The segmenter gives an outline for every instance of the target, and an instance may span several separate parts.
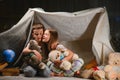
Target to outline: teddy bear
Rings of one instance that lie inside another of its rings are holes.
[[[98,66],[88,69],[86,69],[81,72],[81,77],[84,78],[88,79],[92,78],[96,80],[105,80],[105,73],[103,69],[104,69],[104,66]]]
[[[93,78],[96,80],[105,80],[105,74],[104,70],[96,70],[93,74]]]
[[[107,79],[112,80],[120,80],[120,53],[116,52],[113,52],[109,54],[108,57],[108,65],[105,66],[104,69],[106,76]]]
[[[105,75],[106,73],[106,78],[109,80],[120,80],[120,66],[111,65],[107,65],[104,67]]]
[[[37,41],[33,40],[30,40],[29,44],[30,42],[29,49],[34,50],[38,50],[36,51],[41,52],[41,51],[40,47],[41,48],[38,44]]]
[[[41,69],[45,69],[46,67],[45,63],[41,62],[41,60],[39,60],[39,54],[34,54],[36,53],[32,54],[31,59],[28,61],[34,65],[39,65],[37,66]],[[30,40],[29,43],[29,49],[39,51],[37,52],[41,53],[41,46],[38,45],[37,41],[33,40]]]
[[[120,66],[120,53],[116,52],[112,52],[114,53],[110,53],[108,56],[108,63],[109,65],[113,65]]]
[[[36,65],[40,63],[41,61],[38,59],[41,57],[40,54],[35,53],[33,52],[32,52],[28,55],[30,55],[29,62],[30,63],[34,65]],[[41,48],[40,50],[41,47],[38,45],[37,41],[33,40],[30,40],[29,43],[29,49],[38,51],[40,53],[41,52]]]
[[[65,53],[62,52],[57,50],[52,50],[49,54],[49,60],[53,62],[57,60],[61,60],[65,58],[64,57],[68,56],[68,53],[67,52]],[[71,66],[71,63],[70,62],[65,60],[65,61],[62,62],[60,66],[60,67],[66,69],[64,70],[69,70]],[[66,66],[68,67],[63,67]],[[66,55],[66,53],[67,53],[67,54]],[[65,63],[66,63],[66,64],[65,65]]]
[[[62,61],[62,64],[61,62],[60,67],[63,71],[65,76],[72,76],[75,74],[73,73],[79,70],[80,70],[84,63],[83,59],[82,58],[78,58],[80,57],[76,54],[74,54],[72,58],[72,61],[70,62],[66,60]],[[62,52],[57,50],[54,50],[50,52],[49,55],[49,61],[50,59],[53,63],[55,60],[60,60],[64,59],[65,56],[68,56],[69,52],[67,52],[67,50],[63,52],[62,50]]]

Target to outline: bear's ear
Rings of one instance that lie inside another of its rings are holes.
[[[31,39],[30,41],[29,44],[30,42],[29,48],[32,49],[33,49],[33,41]]]
[[[108,57],[108,64],[113,65],[119,65],[120,67],[120,53],[116,52],[112,53],[110,53]]]
[[[109,53],[108,57],[109,59],[115,55],[115,53],[113,52],[111,53]]]

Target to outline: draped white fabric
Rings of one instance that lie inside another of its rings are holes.
[[[16,28],[18,31],[18,33],[20,28],[21,30],[24,26],[23,31],[25,30],[25,26],[27,28],[31,22],[35,21],[36,22],[41,22],[45,27],[46,28],[53,28],[57,30],[59,34],[59,38],[60,42],[66,46],[66,47],[70,49],[74,52],[76,53],[85,60],[86,63],[95,57],[99,65],[100,64],[106,64],[106,62],[107,58],[106,58],[109,53],[114,51],[110,43],[110,30],[108,18],[107,12],[105,8],[97,8],[80,11],[75,12],[71,13],[67,12],[45,12],[43,9],[39,8],[30,8],[18,23],[11,28]],[[23,34],[25,33],[21,33],[19,34]],[[26,41],[26,42],[27,43],[29,41]],[[30,36],[30,35],[31,34],[27,35]],[[28,40],[30,39],[26,39]],[[30,31],[29,32],[30,34]]]

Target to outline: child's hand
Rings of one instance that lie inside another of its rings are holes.
[[[42,60],[42,56],[41,55],[37,50],[32,50],[32,52],[36,55],[39,60]]]
[[[31,50],[30,49],[26,47],[27,48],[24,48],[23,52],[24,54],[28,54],[33,51]]]

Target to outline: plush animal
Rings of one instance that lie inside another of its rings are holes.
[[[96,59],[95,58],[91,60],[89,62],[83,66],[83,69],[88,69],[98,66]]]
[[[31,58],[29,62],[33,64],[34,65],[36,65],[41,62],[39,58],[41,58],[40,54],[38,54],[41,53],[41,49],[39,48],[42,48],[38,45],[37,41],[33,40],[30,40],[29,45],[29,49],[38,51],[39,53],[34,53],[35,52],[31,53],[30,54]]]
[[[61,68],[56,67],[52,61],[48,60],[47,65],[49,68],[54,74],[55,77],[55,74],[63,74],[63,70],[59,69]]]
[[[29,44],[30,42],[29,49],[34,50],[38,50],[36,51],[41,52],[41,51],[40,47],[41,48],[38,44],[37,41],[33,40],[30,40]]]
[[[56,50],[63,52],[67,50],[68,49],[61,44],[59,44],[56,48]]]
[[[83,59],[82,58],[78,58],[80,57],[76,54],[74,54],[72,58],[72,62],[70,62],[66,60],[62,61],[61,65],[60,63],[60,68],[64,71],[64,75],[67,76],[74,76],[74,73],[79,70],[80,70],[84,63]],[[60,60],[64,59],[65,56],[68,56],[68,52],[64,52],[66,51],[62,52],[57,50],[54,50],[50,52],[49,55],[49,59],[53,62],[56,60]]]
[[[49,59],[53,62],[57,60],[61,60],[65,58],[64,57],[68,56],[68,54],[63,53],[57,50],[52,50],[49,54]]]
[[[72,61],[71,62],[67,61],[63,61],[60,66],[60,68],[62,68],[64,70],[69,70],[72,69],[75,73],[78,69],[79,71],[82,66],[83,66],[84,62],[82,58],[78,58],[80,57],[76,54],[74,54],[72,58]]]
[[[113,65],[120,66],[120,53],[116,52],[112,52],[114,53],[110,53],[108,56],[108,63],[109,65]]]
[[[114,52],[112,54],[111,52],[108,56],[108,65],[105,66],[104,69],[106,76],[107,79],[110,80],[120,80],[120,53]]]
[[[63,52],[56,50],[54,50],[50,52],[49,55],[49,59],[53,62],[57,60],[61,60],[65,58],[64,57],[68,56],[69,53],[65,51]],[[75,65],[76,64],[70,64],[72,63],[66,60],[65,60],[61,63],[60,67],[61,69],[66,70],[70,70],[71,67]],[[72,62],[78,61],[82,63],[83,65],[83,60],[82,59],[80,60],[78,55],[76,54],[74,54],[72,58]]]
[[[70,70],[72,65],[69,61],[66,60],[64,61],[60,64],[60,68],[64,70]]]
[[[90,78],[94,78],[96,80],[105,80],[105,72],[103,70],[103,66],[98,66],[100,67],[89,68],[91,69],[86,69],[82,71],[81,76],[83,78],[89,79]]]
[[[84,60],[81,58],[75,53],[74,54],[72,58],[72,68],[71,69],[75,72],[81,69],[84,64]]]
[[[68,70],[64,70],[64,75],[69,77],[74,76],[79,77],[80,75],[80,71],[82,67],[84,64],[84,60],[81,58],[77,58],[79,59],[72,59],[72,65],[70,69]],[[75,55],[77,57],[75,53],[73,57],[75,58]]]
[[[105,75],[106,73],[106,78],[109,80],[120,80],[120,66],[111,65],[107,65],[104,67]]]
[[[93,74],[93,78],[96,80],[105,80],[105,72],[102,70],[96,70]]]
[[[54,50],[50,52],[49,55],[49,60],[53,62],[57,60],[60,60],[65,59],[63,58],[69,55],[67,54],[57,50]],[[68,61],[63,61],[60,66],[62,69],[66,69],[67,70],[71,68],[71,63]],[[67,67],[66,68],[66,66],[67,66]]]

